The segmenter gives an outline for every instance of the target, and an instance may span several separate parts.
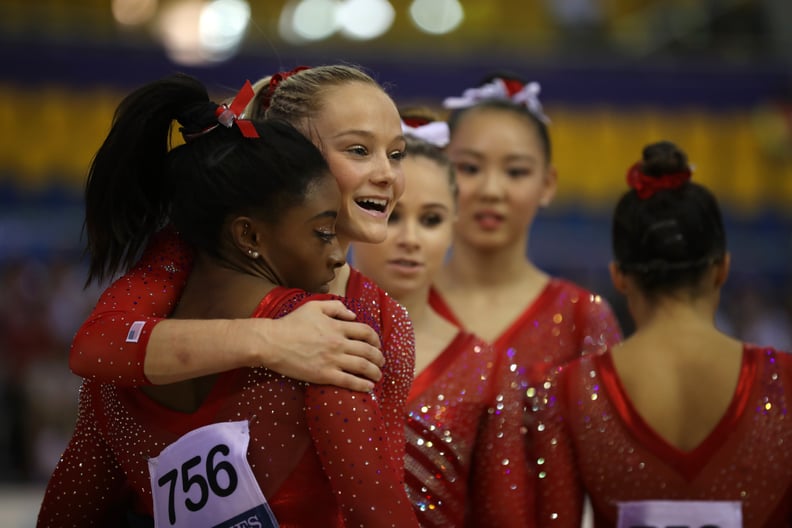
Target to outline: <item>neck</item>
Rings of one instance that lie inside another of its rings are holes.
[[[263,297],[277,286],[272,280],[232,266],[204,254],[198,254],[196,258],[185,290],[173,315],[184,318],[236,318],[249,317]]]
[[[523,242],[513,244],[491,251],[479,249],[460,241],[455,241],[450,258],[445,269],[445,273],[450,282],[462,286],[474,286],[479,285],[486,286],[509,285],[527,275],[540,272],[527,257],[527,249],[528,243],[526,237]]]
[[[407,311],[415,331],[417,332],[426,325],[428,315],[430,313],[428,301],[429,291],[429,286],[425,286],[427,287],[402,295],[394,299],[401,304]]]
[[[717,294],[694,297],[677,297],[665,296],[658,299],[649,300],[642,296],[635,298],[628,298],[630,311],[636,326],[636,333],[648,332],[657,329],[671,337],[680,334],[672,329],[700,327],[715,329],[714,324],[718,301]]]

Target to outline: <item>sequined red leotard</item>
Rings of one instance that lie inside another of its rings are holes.
[[[412,329],[404,310],[358,273],[350,281],[349,290],[356,294],[358,301],[343,300],[358,316],[379,331],[383,341],[392,343],[384,352],[387,361],[381,380],[370,395],[329,387],[303,384],[265,369],[243,369],[221,374],[198,410],[192,413],[175,412],[157,404],[137,389],[86,379],[80,394],[80,413],[75,435],[50,480],[39,517],[39,526],[120,526],[130,503],[136,512],[151,516],[152,509],[147,460],[185,433],[210,423],[244,420],[250,421],[250,443],[246,456],[260,486],[282,528],[317,526],[416,526],[415,514],[403,488],[404,404],[412,378],[414,366]],[[333,298],[329,296],[312,296],[296,290],[277,288],[261,302],[254,317],[281,317],[312,297]]]
[[[616,501],[659,500],[716,500],[739,501],[742,507],[743,525],[747,528],[780,528],[792,526],[792,425],[789,412],[792,401],[792,355],[745,344],[738,384],[730,405],[718,424],[697,448],[684,452],[658,435],[638,414],[621,385],[610,354],[584,357],[570,363],[548,378],[547,385],[536,390],[538,412],[533,426],[539,467],[537,504],[541,526],[579,528],[583,492],[590,496],[597,528],[615,526],[617,515]]]
[[[621,329],[607,302],[602,298],[571,282],[552,277],[541,293],[492,344],[499,350],[513,350],[515,362],[522,368],[536,364],[559,365],[583,355],[599,353],[621,340]],[[459,327],[464,327],[439,292],[433,289],[430,293],[430,303],[435,310],[448,320]]]
[[[193,252],[172,229],[166,228],[155,235],[135,267],[108,287],[100,297],[92,313],[75,334],[70,351],[70,367],[74,373],[84,378],[115,383],[121,386],[137,386],[150,384],[144,374],[144,360],[148,341],[151,331],[158,322],[169,316],[184,289],[192,267]]]
[[[408,398],[407,455],[405,462],[405,479],[410,499],[415,506],[421,526],[426,528],[471,526],[508,528],[531,526],[533,491],[528,477],[524,442],[522,390],[510,359],[473,335],[461,330],[447,348],[416,377]]]

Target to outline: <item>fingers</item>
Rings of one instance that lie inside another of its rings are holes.
[[[327,300],[323,301],[311,301],[309,304],[317,303],[315,304],[319,306],[323,313],[333,318],[343,320],[352,321],[356,319],[356,314],[350,310],[341,302],[337,300]]]
[[[374,382],[378,381],[383,377],[380,368],[384,363],[384,358],[379,350],[359,342],[354,342],[346,347],[345,355],[341,356],[337,361],[339,369],[351,374],[368,379]]]
[[[372,347],[378,349],[382,346],[378,335],[371,327],[364,323],[345,321],[340,321],[339,324],[346,338],[367,343]],[[371,361],[375,361],[372,357]]]
[[[328,376],[327,384],[346,389],[361,392],[369,392],[374,388],[374,384],[372,381],[341,371],[337,371]]]
[[[351,339],[365,342],[373,347],[380,348],[381,344],[377,333],[369,326],[364,323],[354,322],[357,316],[354,312],[350,310],[340,301],[333,300],[331,301],[311,301],[306,305],[314,305],[319,306],[322,312],[328,316],[339,320],[343,326],[342,330],[347,339]],[[378,353],[372,356],[372,361],[381,354]],[[381,365],[380,360],[374,362]]]

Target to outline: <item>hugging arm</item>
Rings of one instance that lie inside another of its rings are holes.
[[[76,333],[70,352],[70,367],[74,373],[83,377],[125,386],[170,383],[249,366],[264,366],[287,376],[314,383],[327,383],[354,390],[367,392],[380,377],[383,358],[376,333],[367,325],[354,321],[355,315],[338,301],[316,301],[305,305],[280,320],[254,319],[204,320],[166,319],[176,305],[189,277],[192,261],[192,251],[172,229],[166,228],[155,235],[137,265],[105,290],[92,313]]]

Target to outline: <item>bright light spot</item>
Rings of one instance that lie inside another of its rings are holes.
[[[428,33],[435,34],[444,34],[452,31],[461,23],[464,18],[464,12],[462,7],[458,0],[414,0],[409,9],[413,21],[418,28]]]
[[[305,39],[299,36],[294,29],[294,14],[298,3],[293,0],[284,5],[279,18],[278,26],[280,35],[285,41],[297,44],[305,42]]]
[[[171,60],[178,63],[188,65],[196,65],[206,62],[201,45],[199,31],[200,20],[204,5],[200,0],[183,0],[170,3],[163,7],[157,22],[157,31],[162,41],[166,51]]]
[[[111,6],[112,13],[116,21],[120,24],[128,26],[135,26],[144,24],[150,20],[156,12],[158,2],[155,0],[113,0]]]
[[[177,63],[185,65],[199,65],[228,59],[237,49],[244,35],[250,20],[250,9],[246,0],[216,0],[209,2],[198,0],[177,0],[163,6],[156,24],[156,31],[163,44],[170,59]]]
[[[246,32],[250,19],[250,7],[246,0],[216,0],[205,6],[201,14],[200,21],[200,41],[209,58],[216,61],[225,59],[232,55],[238,48]]]
[[[285,6],[281,14],[280,25],[281,36],[286,40],[297,43],[320,40],[324,39],[332,35],[337,30],[336,18],[337,2],[333,0],[303,0],[298,2],[292,1]]]
[[[391,26],[395,16],[394,7],[386,0],[344,0],[337,9],[337,20],[343,34],[349,38],[359,40],[367,40],[382,36]]]

